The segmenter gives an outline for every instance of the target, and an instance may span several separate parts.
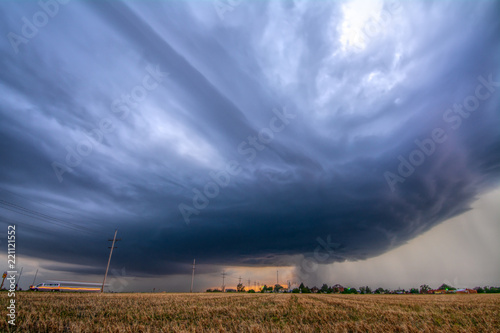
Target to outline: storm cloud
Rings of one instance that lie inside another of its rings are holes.
[[[499,2],[406,1],[402,2],[277,1],[227,3],[204,1],[48,2],[1,2],[0,69],[0,222],[19,225],[19,252],[26,256],[53,261],[46,269],[58,270],[59,263],[78,263],[74,273],[97,273],[92,267],[106,257],[108,240],[117,227],[122,240],[113,260],[117,267],[126,266],[129,274],[149,276],[185,272],[191,259],[215,265],[261,266],[298,264],[297,257],[310,257],[326,237],[331,247],[324,263],[371,258],[398,247],[444,221],[468,211],[478,196],[498,186],[500,171],[500,70]]]

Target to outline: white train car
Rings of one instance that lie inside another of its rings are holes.
[[[35,291],[68,292],[100,292],[101,288],[82,285],[77,285],[71,283],[49,282],[45,282],[39,284],[30,286],[29,290]]]

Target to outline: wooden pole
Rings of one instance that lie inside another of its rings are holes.
[[[38,270],[37,268],[36,273],[34,277],[34,279],[32,284],[34,287],[36,278],[37,276]]]
[[[103,290],[106,280],[109,268],[110,262],[116,239],[117,231],[117,229],[116,228],[115,232],[111,248],[109,257],[105,274],[103,282],[101,289],[101,293],[103,293]]]
[[[2,279],[3,277],[2,282],[0,286],[0,289],[2,289],[4,284],[4,281],[7,276],[7,272],[4,272],[2,277]]]

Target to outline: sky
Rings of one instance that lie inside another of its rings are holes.
[[[239,281],[264,284],[282,283],[365,285],[395,288],[447,282],[457,286],[500,285],[500,213],[497,202],[500,197],[500,66],[500,26],[498,1],[256,1],[1,1],[0,10],[0,242],[6,246],[8,225],[16,225],[16,269],[23,267],[22,287],[27,288],[38,269],[37,282],[49,280],[102,281],[115,229],[120,239],[112,256],[108,291],[189,291],[192,262],[196,257],[196,290],[220,286],[224,269],[228,288]],[[7,252],[0,253],[0,269],[7,268]]]

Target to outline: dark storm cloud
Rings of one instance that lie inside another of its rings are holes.
[[[121,240],[112,263],[136,275],[185,273],[192,258],[215,265],[292,265],[300,254],[311,255],[327,235],[334,248],[327,261],[362,260],[380,254],[408,241],[446,219],[466,211],[479,194],[498,184],[500,161],[500,141],[498,129],[500,86],[482,87],[481,93],[491,93],[475,111],[452,121],[443,119],[448,109],[474,95],[480,79],[500,81],[497,63],[500,49],[498,2],[422,2],[386,3],[371,12],[380,29],[353,46],[344,40],[355,40],[349,27],[349,4],[338,2],[271,2],[243,3],[220,17],[210,2],[72,2],[58,6],[58,12],[30,38],[13,46],[11,32],[22,37],[24,25],[43,9],[37,3],[2,2],[1,39],[0,169],[0,215],[3,223],[19,222],[22,254],[57,262],[46,269],[92,274],[100,272],[85,268],[102,263],[113,230],[118,227]],[[438,127],[447,136],[412,174],[391,186],[384,175],[388,172],[398,176],[399,155],[407,160],[416,147],[415,140],[427,140]],[[214,177],[210,173],[221,175],[216,196],[192,202],[197,190],[203,193]],[[107,133],[102,122],[113,125]],[[233,174],[226,173],[231,164]]]

